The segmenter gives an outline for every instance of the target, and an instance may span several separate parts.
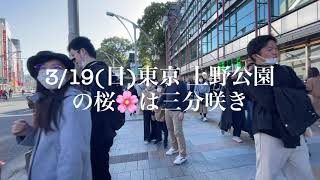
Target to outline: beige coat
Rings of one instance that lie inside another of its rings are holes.
[[[163,108],[159,106],[157,110],[156,108],[154,111],[155,113],[155,117],[156,121],[162,122],[163,121],[164,121],[165,114],[165,110],[163,109],[161,109]],[[157,99],[160,99],[160,95],[161,97],[162,93],[158,93],[158,91],[156,94],[159,98]]]
[[[306,85],[308,92],[309,90],[312,97],[312,102],[316,112],[319,114],[320,114],[320,76],[316,76],[318,77],[309,78],[307,81]]]

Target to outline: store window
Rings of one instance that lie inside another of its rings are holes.
[[[306,56],[305,52],[305,48],[300,48],[302,49],[297,49],[292,51],[282,52],[280,54],[280,64],[283,65],[291,66],[296,73],[299,78],[302,79],[306,78],[305,75],[306,70],[305,68]]]
[[[320,44],[316,45],[311,46],[310,51],[310,66],[313,67],[317,67],[320,71]]]

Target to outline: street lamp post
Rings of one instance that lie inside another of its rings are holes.
[[[69,42],[76,37],[80,36],[79,35],[79,15],[78,0],[68,0],[68,19],[69,33],[68,38]]]
[[[146,37],[150,42],[152,44],[152,48],[156,56],[156,53],[155,48],[152,42],[150,37],[149,37],[147,33],[146,33],[136,24],[130,20],[126,18],[119,15],[115,14],[111,12],[106,12],[106,14],[107,16],[116,17],[122,24],[126,29],[130,37],[132,38],[130,32],[129,33],[128,29],[122,21],[123,20],[124,20],[132,24],[134,31],[134,39],[133,37],[134,43],[134,57],[135,67],[137,67],[138,61],[138,51],[137,46],[138,48],[137,39],[137,29],[139,29]]]
[[[122,66],[124,65],[113,55],[109,53],[105,52],[104,53],[108,58],[112,60],[112,67],[115,67],[115,61],[121,65]]]

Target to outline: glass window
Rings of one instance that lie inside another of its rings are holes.
[[[181,55],[181,64],[184,65],[186,64],[186,50],[184,50],[186,49],[182,50]]]
[[[311,61],[310,63],[311,67],[317,67],[320,71],[320,45],[315,45],[310,48],[311,54],[311,58],[310,56]]]
[[[255,21],[254,5],[254,1],[252,0],[250,1],[249,1],[242,7],[241,7],[237,13],[237,37],[241,36],[250,31],[254,29]]]
[[[209,31],[207,36],[208,38],[208,52],[211,52],[212,50],[212,31]]]
[[[219,33],[219,37],[218,40],[219,38],[218,44],[219,42],[219,47],[220,47],[224,44],[223,41],[223,27],[222,23],[220,24],[219,25],[218,30],[219,28],[219,32],[218,35]]]
[[[217,47],[218,42],[217,41],[217,31],[216,27],[212,29],[211,46],[212,44],[211,51],[216,49]]]
[[[268,0],[259,0],[258,3],[258,21],[260,26],[266,23],[267,23],[268,19]]]
[[[230,20],[228,17],[225,21],[225,32],[224,30],[225,38],[225,43],[228,43],[230,40]]]
[[[193,60],[197,58],[197,51],[198,53],[197,43],[198,42],[194,41],[191,46],[191,60]]]
[[[289,11],[293,11],[298,8],[306,4],[307,3],[314,1],[312,0],[272,0],[272,15],[278,17],[276,16],[280,16]]]
[[[203,40],[199,42],[202,43],[202,55],[206,54],[208,51],[208,34],[207,34],[201,39]]]
[[[232,14],[229,19],[230,27],[229,26],[230,34],[230,40],[234,39],[236,37],[237,33],[236,13],[234,14]]]

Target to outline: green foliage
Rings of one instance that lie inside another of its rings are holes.
[[[112,65],[112,61],[110,55],[114,56],[120,62],[122,66],[127,66],[128,60],[128,54],[131,49],[132,51],[132,45],[130,41],[128,39],[116,37],[112,37],[110,38],[104,39],[101,44],[101,46],[97,51],[97,59],[105,61],[108,65]],[[115,65],[120,67],[119,62],[118,64],[115,60]],[[109,56],[105,54],[110,54]]]
[[[162,19],[166,14],[167,10],[169,6],[169,3],[154,3],[154,2],[144,10],[144,14],[142,18],[138,20],[138,25],[148,34],[151,39],[152,42],[148,39],[146,37],[142,32],[140,33],[139,42],[139,58],[141,63],[145,66],[150,64],[154,65],[154,62],[152,60],[154,55],[160,55],[160,56],[165,54],[165,36],[164,32],[162,28]],[[154,46],[155,50],[151,47]]]

